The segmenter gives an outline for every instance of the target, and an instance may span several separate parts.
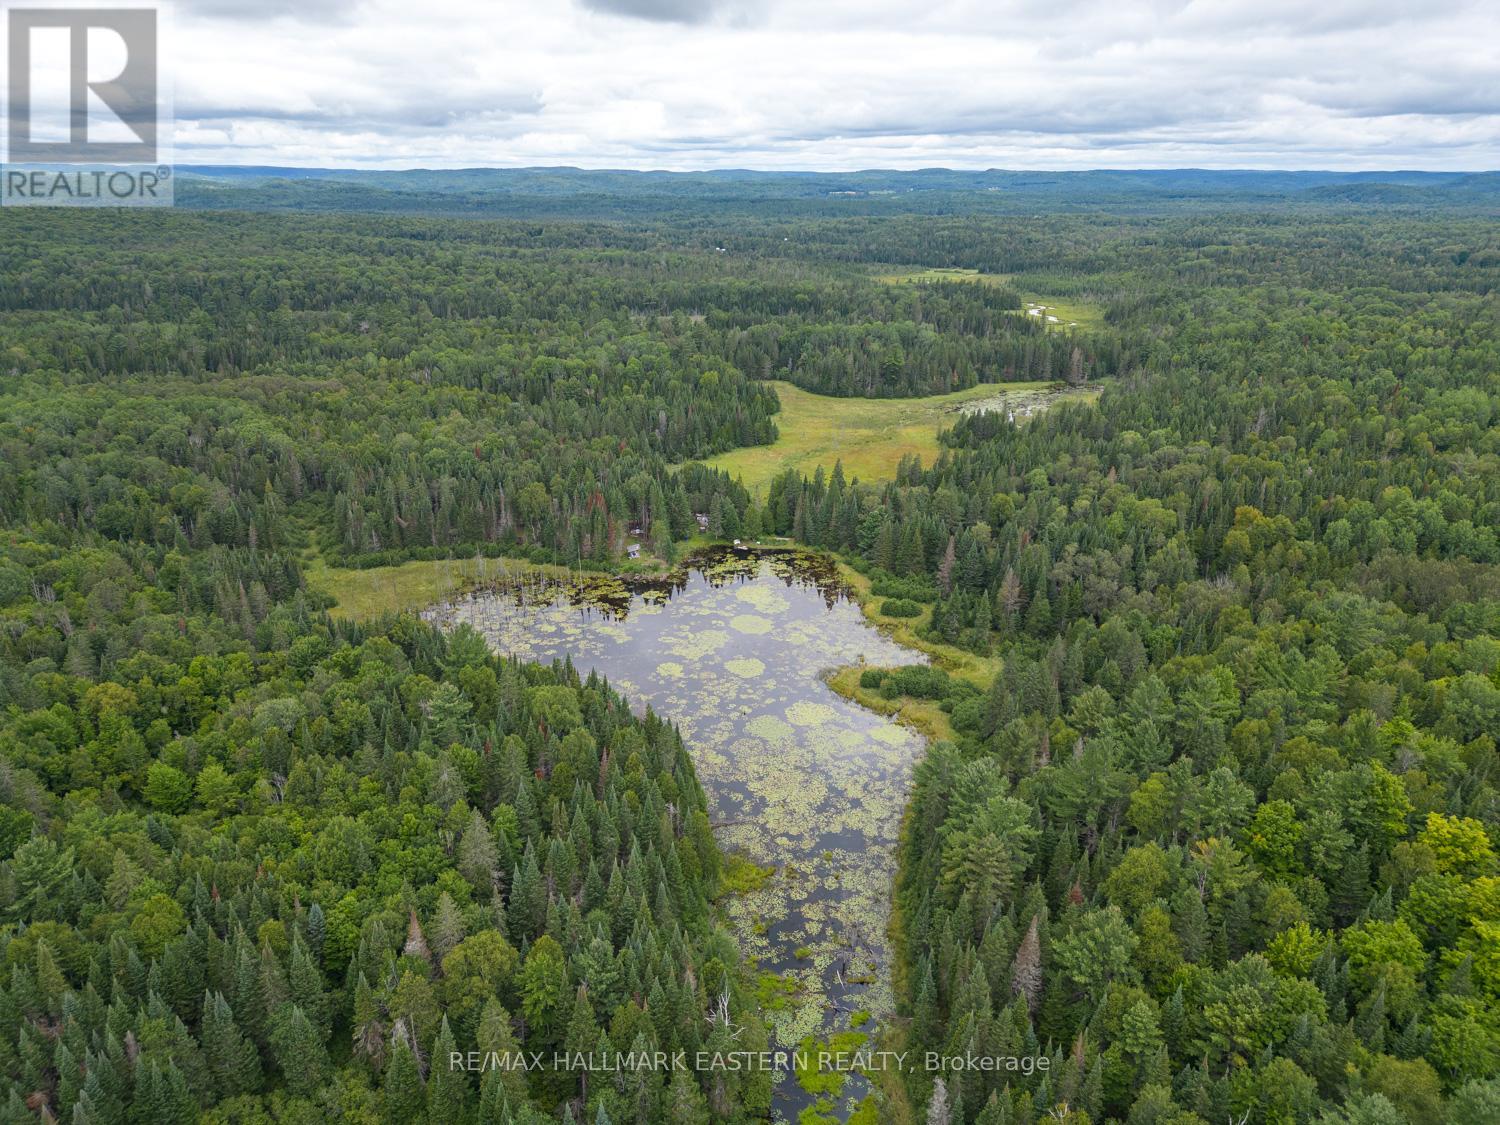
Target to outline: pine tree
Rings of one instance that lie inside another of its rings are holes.
[[[491,1122],[503,1123],[511,1120],[509,1092],[503,1080],[500,1068],[490,1067],[484,1071],[480,1081],[479,1121],[485,1125]]]
[[[465,938],[465,929],[462,916],[456,904],[450,895],[445,891],[440,894],[434,916],[430,926],[430,942],[433,954],[439,964]]]
[[[590,1055],[597,1046],[598,1028],[587,985],[580,985],[576,992],[573,1006],[563,1038],[562,1044],[564,1051],[571,1055]],[[586,1066],[578,1071],[579,1096],[582,1100],[587,1101],[589,1072]]]
[[[260,1045],[266,1045],[267,1011],[264,986],[259,958],[241,930],[235,946],[235,995],[232,1007],[242,1030]]]
[[[890,571],[895,570],[896,550],[896,539],[893,521],[886,519],[881,524],[871,552],[872,561],[878,569]]]
[[[1371,994],[1357,1006],[1354,1027],[1361,1042],[1368,1050],[1378,1053],[1384,1050],[1387,1030],[1386,1001],[1386,986],[1382,981]]]
[[[495,997],[489,997],[482,1008],[475,1036],[476,1048],[487,1058],[511,1059],[520,1048],[512,1031],[510,1015]],[[524,1071],[519,1067],[502,1066],[488,1068],[485,1074],[496,1074],[510,1101],[515,1104],[524,1101],[526,1096],[526,1079]]]
[[[707,1102],[696,1080],[687,1069],[676,1069],[667,1091],[665,1109],[666,1121],[673,1125],[708,1125],[710,1118]]]
[[[1363,845],[1346,857],[1338,872],[1335,885],[1332,889],[1331,902],[1335,916],[1342,925],[1353,921],[1368,904],[1370,897],[1370,858],[1368,846]]]
[[[377,1071],[383,1063],[385,1055],[385,1026],[381,1009],[362,971],[356,981],[351,1023],[351,1034],[354,1056],[365,1060]]]
[[[59,1039],[53,1054],[53,1069],[57,1076],[57,1087],[53,1103],[59,1119],[67,1118],[82,1092],[82,1073],[78,1062],[64,1039]]]
[[[493,886],[497,869],[498,855],[496,845],[489,826],[480,812],[475,809],[458,845],[457,860],[458,870],[479,895],[487,895]]]
[[[159,1071],[159,1114],[155,1120],[170,1125],[192,1125],[198,1120],[199,1106],[183,1073],[174,1062],[168,1061]]]
[[[309,910],[307,922],[307,941],[316,963],[321,968],[323,964],[323,950],[326,937],[326,921],[324,913],[319,904],[313,903]]]
[[[988,1101],[975,1120],[975,1125],[1009,1125],[1010,1121],[1009,1106],[1008,1100],[1003,1100],[999,1092],[992,1092]]]

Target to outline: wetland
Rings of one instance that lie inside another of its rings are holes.
[[[531,574],[434,606],[424,616],[447,629],[469,623],[501,653],[541,663],[568,658],[582,671],[596,670],[642,711],[648,706],[679,725],[707,794],[718,840],[730,858],[724,906],[746,954],[754,959],[777,1046],[791,1048],[813,1041],[873,1035],[894,1009],[886,932],[898,834],[913,766],[925,745],[918,734],[837,695],[825,681],[834,668],[864,663],[885,668],[925,660],[870,626],[828,560],[799,551],[715,552],[695,556],[668,579],[567,582]],[[819,1099],[794,1077],[779,1075],[773,1105],[789,1121]],[[853,1075],[834,1090],[820,1089],[821,1110],[845,1117],[867,1086]]]

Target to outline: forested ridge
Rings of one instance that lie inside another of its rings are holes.
[[[636,717],[604,683],[494,658],[475,634],[442,635],[408,616],[360,625],[330,620],[301,574],[308,552],[347,566],[489,554],[610,568],[637,537],[668,559],[707,515],[710,535],[780,533],[848,557],[930,642],[996,658],[993,684],[866,669],[870,687],[940,699],[954,731],[918,769],[896,888],[900,1044],[916,1053],[1050,1056],[1045,1073],[906,1071],[876,1108],[883,1121],[967,1122],[1488,1122],[1500,1115],[1500,881],[1494,733],[1500,729],[1499,244],[1484,218],[1297,209],[1207,216],[1195,208],[1158,215],[920,216],[635,222],[486,221],[356,215],[0,213],[0,1056],[7,1121],[699,1121],[764,1117],[766,1074],[453,1071],[435,1061],[462,1050],[673,1051],[764,1043],[753,979],[715,915],[721,867],[688,754],[667,721]],[[774,437],[777,402],[764,377],[838,395],[918,395],[1013,379],[1102,381],[1097,406],[1063,405],[1019,425],[993,414],[956,420],[936,465],[905,464],[890,484],[786,475],[761,499],[694,460]],[[1072,330],[1017,313],[1026,292],[1100,305],[1101,326]],[[887,284],[872,276],[891,265],[970,267],[1008,283]]]
[[[1344,208],[1450,210],[1494,209],[1500,186],[1496,173],[1393,171],[1348,172],[1174,169],[1100,169],[1075,172],[943,169],[773,173],[742,169],[694,173],[587,170],[565,167],[395,171],[178,165],[178,205],[208,208],[380,212],[528,217],[649,219],[677,223],[722,221],[724,217],[766,219],[866,216],[1021,216],[1028,220],[1064,212],[1145,215],[1221,212],[1235,207],[1279,212],[1290,207],[1318,208],[1333,202]]]

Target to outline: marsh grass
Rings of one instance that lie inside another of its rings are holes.
[[[922,752],[918,733],[829,692],[823,670],[851,665],[897,666],[921,659],[871,628],[830,556],[795,550],[756,551],[748,558],[722,548],[699,553],[670,575],[658,578],[593,576],[562,582],[524,575],[506,587],[492,584],[433,605],[423,616],[445,627],[474,626],[501,652],[542,663],[567,655],[577,667],[597,669],[638,708],[647,704],[680,725],[708,799],[715,837],[726,854],[718,906],[736,931],[776,1042],[786,1044],[846,1033],[852,1012],[871,1012],[865,1032],[874,1033],[895,1014],[886,934],[894,856],[912,763]],[[791,1121],[818,1101],[842,1118],[869,1087],[863,1076],[844,1085],[838,1099],[813,1094],[786,1076],[775,1084],[773,1107]]]
[[[1010,275],[981,273],[978,269],[959,267],[916,267],[918,268],[894,269],[874,275],[876,281],[886,284],[919,284],[941,282],[962,282],[1004,287],[1010,286],[1012,279]]]
[[[860,687],[859,680],[862,669],[855,665],[833,671],[825,681],[837,694],[874,712],[892,717],[931,740],[952,739],[955,735],[947,714],[943,712],[935,701],[918,699],[908,696],[886,699],[876,690]]]
[[[889,268],[872,276],[880,283],[894,285],[906,284],[917,285],[950,282],[979,284],[1012,289],[1020,296],[1023,303],[1018,313],[1024,316],[1027,305],[1039,305],[1058,319],[1054,327],[1099,328],[1104,324],[1103,307],[1097,304],[1026,288],[1027,281],[1047,289],[1048,278],[1019,278],[1014,275],[982,273],[976,269],[955,267]]]
[[[758,865],[740,853],[731,852],[726,855],[721,874],[721,893],[743,895],[752,894],[761,889],[767,880],[775,874],[775,865]]]
[[[837,564],[839,578],[860,606],[867,620],[897,644],[926,654],[937,667],[982,689],[987,688],[1001,668],[999,657],[984,657],[957,647],[928,640],[918,634],[931,619],[931,606],[924,606],[920,616],[913,618],[888,616],[882,612],[884,599],[871,595],[872,580],[841,560]],[[858,669],[840,669],[829,681],[831,687],[842,695],[880,713],[893,714],[888,705],[894,701],[882,699],[876,691],[858,688]],[[852,686],[861,693],[857,696],[840,686],[852,671]]]
[[[783,381],[772,381],[782,406],[775,420],[780,435],[772,445],[736,449],[705,462],[741,480],[754,497],[764,500],[770,480],[791,468],[810,476],[821,466],[827,473],[840,461],[846,477],[869,481],[892,480],[903,457],[916,455],[929,465],[940,453],[939,432],[954,425],[963,406],[1009,393],[1035,392],[1049,384],[1029,383],[988,383],[947,394],[915,398],[866,399],[818,395]]]
[[[333,598],[335,603],[328,611],[332,617],[365,620],[387,613],[417,612],[460,594],[523,577],[543,578],[565,583],[592,580],[608,581],[616,577],[552,564],[541,564],[514,558],[463,558],[413,561],[397,565],[361,569],[330,566],[321,555],[309,551],[301,565],[308,588]],[[646,554],[618,571],[626,579],[656,577],[670,573],[673,568],[654,556]],[[709,543],[702,537],[683,542],[685,552]]]

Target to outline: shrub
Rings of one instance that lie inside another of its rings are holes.
[[[883,574],[873,579],[871,589],[872,594],[879,597],[900,598],[924,602],[936,601],[938,597],[938,588],[926,577],[916,577],[902,578]]]
[[[899,618],[913,618],[921,615],[923,607],[915,601],[901,598],[886,598],[881,605],[881,612],[884,616]]]

